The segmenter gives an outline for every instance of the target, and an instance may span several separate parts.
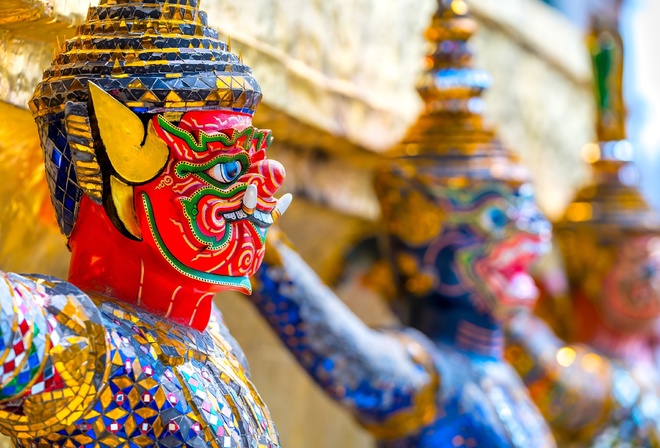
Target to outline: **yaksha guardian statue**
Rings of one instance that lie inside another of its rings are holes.
[[[252,116],[263,95],[251,72],[209,26],[197,0],[101,0],[98,7],[91,7],[76,36],[65,43],[29,103],[39,129],[53,205],[72,254],[69,282],[39,275],[0,274],[0,430],[14,439],[16,446],[278,447],[278,439],[268,412],[249,379],[243,355],[212,306],[213,293],[227,289],[250,292],[249,278],[263,261],[266,231],[288,204],[290,196],[277,201],[272,197],[285,178],[281,164],[265,159],[271,133],[253,128]]]
[[[649,339],[660,323],[660,216],[649,207],[638,187],[638,172],[632,162],[632,144],[626,140],[625,113],[622,88],[623,52],[616,26],[606,28],[603,23],[596,22],[590,39],[598,97],[598,115],[597,132],[600,143],[587,145],[584,154],[593,169],[593,182],[580,190],[554,229],[567,274],[570,313],[565,320],[568,343],[559,339],[545,323],[531,314],[521,314],[510,321],[507,356],[528,385],[532,396],[550,424],[561,446],[660,447],[660,376]]]
[[[359,421],[378,438],[381,447],[507,447],[534,448],[555,446],[553,437],[514,369],[503,360],[503,322],[512,311],[533,306],[537,292],[526,269],[547,246],[551,227],[537,209],[525,173],[482,120],[483,101],[479,98],[491,79],[485,72],[472,68],[467,40],[475,30],[475,22],[468,17],[464,1],[441,1],[426,36],[433,46],[419,89],[427,107],[398,150],[397,156],[377,174],[376,185],[400,290],[399,312],[408,328],[373,331],[353,315],[289,246],[272,238],[266,261],[255,278],[254,303],[306,370],[328,394],[352,412]]]

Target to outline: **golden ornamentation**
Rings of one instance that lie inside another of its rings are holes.
[[[30,299],[46,301],[49,305],[49,313],[53,319],[48,325],[58,329],[49,332],[51,336],[55,333],[59,335],[58,340],[48,345],[50,349],[41,361],[43,370],[52,361],[52,368],[59,372],[64,386],[60,389],[41,393],[32,393],[24,397],[22,406],[23,412],[19,413],[0,407],[0,427],[4,433],[21,440],[43,437],[72,424],[88,411],[96,396],[101,385],[106,383],[111,367],[104,362],[108,356],[109,347],[106,338],[105,328],[101,325],[98,311],[88,307],[89,299],[83,296],[76,296],[74,289],[67,293],[49,297],[45,292],[59,287],[47,277],[23,277],[11,274],[11,279],[2,279],[15,288],[20,288],[23,292],[22,301],[30,294],[37,293]],[[33,326],[38,319],[45,319],[44,315],[31,314]],[[29,386],[34,390],[39,390],[34,383]],[[37,377],[38,382],[44,382],[43,377]],[[39,313],[47,313],[39,309]]]
[[[78,181],[80,187],[91,199],[100,204],[102,200],[102,189],[103,185],[101,169],[97,159],[89,118],[86,115],[86,109],[70,105],[65,120],[65,127],[70,148],[72,152],[75,170]]]
[[[505,149],[495,134],[494,130],[485,123],[483,117],[484,103],[481,93],[490,86],[491,78],[487,72],[472,67],[472,54],[467,42],[476,30],[476,21],[456,11],[466,11],[467,7],[464,1],[452,1],[449,7],[440,8],[433,17],[431,25],[424,34],[433,49],[426,57],[426,67],[418,81],[417,89],[424,102],[424,111],[399,145],[389,152],[391,156],[402,157],[404,163],[438,157],[442,158],[442,162],[435,170],[445,178],[470,180],[475,176],[520,182],[527,180],[528,174],[518,163],[518,159]]]
[[[88,82],[90,93],[100,135],[107,155],[113,168],[121,178],[131,184],[139,184],[147,182],[156,177],[164,167],[169,157],[169,149],[166,143],[156,135],[153,124],[149,123],[145,134],[145,126],[138,116],[116,99],[93,83]]]
[[[618,257],[619,245],[637,235],[654,235],[660,232],[660,216],[648,204],[639,188],[639,173],[636,166],[632,163],[633,149],[625,134],[622,84],[623,66],[621,39],[615,31],[595,27],[590,36],[589,41],[594,59],[598,106],[600,111],[597,126],[600,142],[586,144],[582,150],[583,160],[591,166],[592,181],[578,191],[560,219],[554,224],[556,241],[561,250],[567,275],[573,288],[578,288],[595,300],[601,296],[603,280]],[[598,42],[603,43],[603,38],[608,47],[597,51],[593,47]]]
[[[427,244],[441,233],[446,217],[445,211],[432,202],[419,191],[415,190],[408,190],[404,201],[396,201],[396,206],[391,206],[393,201],[383,200],[383,214],[388,217],[385,223],[389,232],[412,246],[421,246]],[[394,188],[385,194],[396,196],[402,194],[401,190]],[[406,187],[403,181],[401,186]],[[388,181],[394,183],[392,179]]]
[[[133,236],[138,239],[142,239],[142,233],[137,219],[134,200],[134,193],[133,188],[122,181],[113,175],[110,175],[110,192],[114,209],[118,217],[125,228]]]

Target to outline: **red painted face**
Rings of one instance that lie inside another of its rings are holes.
[[[629,239],[619,247],[615,264],[604,279],[603,296],[601,307],[607,321],[617,329],[627,331],[643,331],[655,326],[660,314],[660,242],[657,237],[639,236]]]
[[[538,296],[538,290],[529,272],[531,266],[549,247],[551,227],[536,205],[530,185],[526,184],[507,192],[508,187],[498,186],[501,196],[491,193],[491,197],[481,203],[475,208],[478,233],[484,236],[482,244],[466,247],[461,253],[465,278],[480,290],[478,306],[485,309],[498,319],[502,319],[519,309],[529,308],[533,307]]]
[[[172,267],[189,278],[243,292],[250,292],[249,277],[255,273],[263,260],[266,231],[273,221],[272,216],[276,203],[273,196],[284,180],[285,172],[281,164],[272,160],[266,160],[266,150],[271,140],[270,131],[261,131],[252,127],[250,115],[216,111],[195,111],[186,113],[178,124],[171,123],[159,115],[151,119],[159,137],[166,142],[170,150],[169,160],[161,174],[152,181],[142,186],[135,187],[135,203],[144,240],[152,239],[159,252]]]
[[[153,116],[145,129],[153,125],[156,136],[144,143],[146,149],[165,141],[166,162],[160,173],[144,184],[122,184],[115,178],[121,174],[110,165],[105,172],[110,175],[109,194],[101,206],[84,195],[69,246],[73,252],[68,280],[81,288],[140,306],[154,313],[201,330],[208,324],[214,293],[230,289],[250,293],[250,278],[260,266],[265,250],[264,241],[268,228],[287,206],[290,198],[275,200],[273,196],[284,180],[285,171],[279,162],[266,159],[266,150],[271,140],[269,131],[253,129],[249,115],[216,110],[187,112],[177,123],[171,123],[162,115]],[[132,225],[131,237],[123,226],[128,222]]]

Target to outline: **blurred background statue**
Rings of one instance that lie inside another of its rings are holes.
[[[658,393],[659,377],[650,340],[660,321],[660,217],[647,204],[638,187],[638,171],[632,163],[632,146],[626,138],[624,101],[622,88],[623,52],[616,25],[595,17],[588,43],[594,62],[595,89],[598,108],[597,134],[600,142],[584,146],[583,156],[593,169],[593,182],[579,191],[554,230],[567,275],[569,312],[560,313],[565,320],[560,331],[573,345],[566,345],[540,320],[528,314],[517,316],[509,324],[510,342],[506,354],[530,388],[531,394],[552,427],[561,446],[660,446],[660,399]]]
[[[272,129],[276,138],[268,150],[269,156],[284,163],[288,174],[282,188],[298,196],[280,224],[302,255],[325,282],[334,285],[345,261],[353,269],[350,247],[374,231],[381,212],[372,184],[371,168],[416,120],[423,104],[414,86],[427,45],[422,35],[437,4],[436,0],[403,0],[395,2],[340,0],[319,3],[306,0],[200,0],[220,35],[231,35],[232,50],[249,61],[265,95],[252,122],[257,128]],[[583,144],[594,140],[591,64],[581,33],[561,12],[537,0],[470,0],[471,10],[480,27],[472,39],[476,66],[485,68],[495,76],[492,86],[485,93],[486,117],[497,124],[498,135],[512,146],[532,172],[536,198],[547,215],[556,218],[573,197],[576,183],[587,176],[586,165],[578,162]],[[63,39],[73,37],[90,4],[95,7],[99,0],[9,0],[0,2],[0,116],[0,242],[0,266],[13,272],[38,272],[66,279],[70,256],[52,212],[38,135],[27,103]],[[284,447],[369,447],[374,439],[353,421],[349,413],[322,394],[279,341],[251,304],[237,293],[223,292],[214,297],[229,327],[250,360],[251,379],[270,410]],[[388,263],[380,261],[367,278],[345,276],[334,290],[359,317],[371,325],[382,326],[395,320],[389,306],[374,293],[374,284],[391,283],[391,277],[382,274]],[[646,37],[644,28],[633,23],[638,35]]]
[[[46,176],[59,227],[72,253],[68,283],[49,276],[0,274],[0,431],[13,437],[15,446],[171,446],[275,447],[280,445],[269,413],[251,382],[244,356],[211,303],[214,293],[225,290],[250,291],[249,279],[263,259],[266,231],[287,207],[291,196],[277,200],[272,197],[285,178],[282,165],[265,157],[272,135],[252,127],[252,117],[263,94],[251,71],[209,25],[196,0],[180,1],[121,2],[102,0],[97,8],[91,6],[75,37],[64,42],[30,101],[45,158]]]
[[[501,447],[554,447],[552,436],[513,369],[504,361],[501,322],[513,311],[533,306],[537,292],[527,269],[546,247],[551,229],[536,207],[525,170],[517,163],[483,122],[481,94],[491,80],[486,72],[473,68],[468,40],[476,28],[464,1],[440,1],[426,34],[431,49],[418,89],[427,107],[387,165],[378,172],[375,182],[401,293],[396,307],[408,328],[377,331],[369,328],[352,314],[281,237],[271,240],[266,260],[255,279],[254,303],[295,357],[326,393],[346,407],[385,446],[399,447],[476,446]]]

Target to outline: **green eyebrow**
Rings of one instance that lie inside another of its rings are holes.
[[[198,152],[206,151],[209,143],[220,142],[223,146],[228,147],[234,146],[241,138],[246,137],[247,142],[256,139],[256,147],[260,148],[265,140],[266,146],[270,146],[272,142],[273,138],[269,131],[260,130],[251,126],[239,132],[234,132],[232,137],[221,133],[209,135],[202,131],[200,133],[200,138],[199,142],[189,131],[180,128],[170,122],[163,115],[158,115],[158,120],[161,127],[169,133],[183,140],[193,151]]]

